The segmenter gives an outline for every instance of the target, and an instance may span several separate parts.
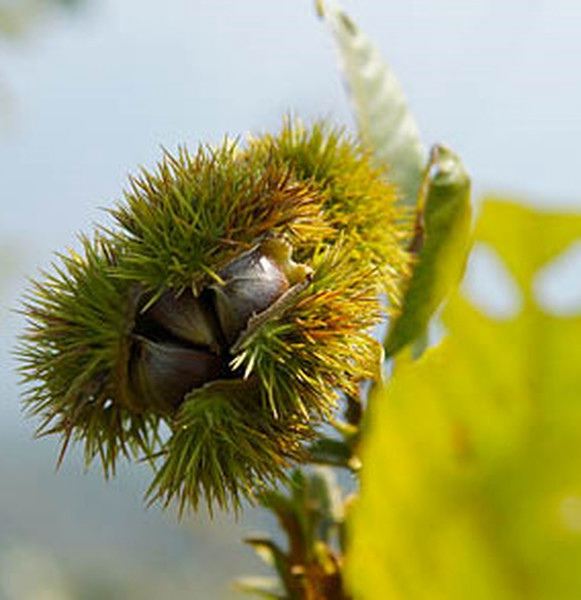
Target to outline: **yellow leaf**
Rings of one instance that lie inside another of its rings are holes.
[[[402,363],[391,382],[373,398],[363,458],[362,494],[353,518],[351,550],[348,559],[348,577],[356,599],[526,599],[561,600],[581,598],[581,320],[581,313],[568,318],[543,311],[536,301],[534,284],[536,273],[581,236],[581,215],[541,213],[514,204],[491,201],[485,205],[475,238],[493,246],[518,284],[525,302],[517,317],[498,321],[485,316],[458,294],[449,304],[443,317],[449,334],[439,347],[431,349],[416,363]]]

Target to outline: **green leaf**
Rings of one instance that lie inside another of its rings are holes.
[[[284,552],[280,549],[278,545],[268,538],[258,537],[245,538],[244,542],[252,547],[256,553],[264,562],[270,566],[275,566],[280,562],[285,560]]]
[[[539,271],[581,236],[581,216],[538,212],[514,204],[490,202],[485,205],[475,239],[492,245],[518,284],[524,300],[519,315],[494,321],[457,294],[443,315],[449,335],[439,347],[429,350],[420,360],[402,364],[387,388],[377,393],[371,409],[369,435],[363,455],[362,494],[354,515],[348,577],[357,598],[430,599],[571,599],[581,597],[581,369],[580,364],[581,310],[573,317],[547,313],[538,305],[534,286]]]
[[[258,537],[248,538],[244,540],[248,545],[252,546],[258,556],[267,564],[273,567],[287,590],[293,588],[293,584],[292,565],[289,558],[277,544],[268,538]],[[266,590],[273,593],[277,588],[273,588],[271,578],[268,578],[269,586]]]
[[[350,468],[349,462],[352,457],[352,449],[342,440],[322,437],[313,442],[309,448],[309,461],[312,463],[339,467]]]
[[[389,65],[385,63],[376,47],[335,3],[318,1],[316,5],[319,14],[325,21],[330,29],[338,48],[345,78],[350,91],[360,135],[363,142],[373,153],[378,165],[389,168],[390,179],[399,187],[403,202],[411,206],[415,205],[425,162],[425,151],[420,140],[419,132],[400,85]]]
[[[280,587],[277,579],[269,577],[247,576],[248,577],[239,578],[235,584],[235,589],[240,592],[269,600],[286,600],[287,597],[278,591]]]
[[[323,467],[319,467],[310,474],[307,499],[306,503],[312,515],[311,517],[318,530],[316,538],[328,544],[332,543],[332,535],[338,524],[342,523],[343,519],[343,500],[340,486],[339,486],[334,473],[331,469]]]
[[[446,297],[457,285],[463,273],[469,245],[471,216],[470,195],[470,180],[459,157],[450,150],[442,146],[434,146],[420,193],[416,231],[413,250],[417,252],[417,261],[405,293],[400,315],[391,325],[385,344],[386,357],[390,357],[425,333],[430,318]]]
[[[287,552],[283,551],[279,545],[268,538],[256,537],[245,540],[265,562],[275,568],[285,591],[287,600],[297,600],[305,598],[343,598],[342,589],[341,555],[337,554],[336,548],[343,548],[343,502],[340,489],[331,470],[320,468],[307,472],[297,469],[291,474],[287,493],[277,490],[269,490],[262,494],[259,499],[261,505],[274,514],[287,538]],[[251,591],[256,591],[255,587],[246,588]]]

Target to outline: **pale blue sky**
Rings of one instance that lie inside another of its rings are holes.
[[[5,325],[0,346],[1,386],[8,386],[1,412],[6,416],[0,426],[22,427],[16,401],[14,377],[5,370],[11,363],[6,350],[20,321],[5,308],[16,303],[26,275],[49,263],[53,251],[75,243],[75,234],[105,217],[100,209],[117,199],[129,173],[141,164],[152,165],[160,155],[160,147],[219,140],[224,133],[237,134],[276,127],[287,110],[309,119],[324,115],[343,123],[352,121],[336,64],[334,48],[310,1],[173,0],[167,3],[139,0],[90,2],[75,14],[57,13],[17,43],[0,45],[0,76],[12,94],[12,110],[0,135],[0,205],[0,244],[15,247],[18,258],[8,296],[1,309]],[[581,206],[576,173],[581,157],[581,4],[572,0],[527,0],[464,2],[459,0],[405,1],[345,0],[344,6],[378,44],[402,81],[426,142],[446,141],[462,155],[473,176],[476,189],[514,194],[544,206]]]
[[[141,164],[152,165],[160,154],[160,147],[217,140],[225,133],[235,134],[276,127],[287,110],[308,118],[327,115],[340,122],[351,122],[348,103],[336,67],[334,48],[310,1],[173,0],[166,3],[138,0],[90,2],[75,14],[59,14],[35,28],[22,42],[0,45],[0,73],[14,100],[8,124],[0,136],[1,207],[0,240],[20,249],[18,274],[30,273],[49,262],[52,251],[74,242],[74,235],[104,217],[100,209],[117,198],[129,172]],[[581,115],[581,3],[570,0],[527,0],[464,2],[457,0],[407,1],[345,0],[344,7],[376,41],[400,77],[427,143],[444,141],[460,152],[472,173],[477,189],[517,194],[537,203],[580,207],[576,171],[580,163]],[[19,295],[22,279],[13,282],[9,303]],[[16,317],[8,317],[11,329],[18,323]]]
[[[142,514],[139,486],[126,478],[109,486],[79,477],[76,463],[61,480],[52,476],[53,447],[45,442],[28,442],[33,425],[24,422],[19,410],[13,366],[8,351],[21,320],[6,309],[15,306],[27,276],[49,263],[52,252],[74,243],[75,234],[104,218],[101,209],[118,197],[128,174],[140,164],[151,165],[160,155],[160,147],[219,140],[224,133],[237,134],[276,127],[288,109],[305,118],[329,116],[340,122],[350,122],[349,106],[336,67],[334,49],[323,25],[315,17],[311,0],[105,0],[88,2],[77,14],[57,14],[17,43],[0,43],[0,82],[10,90],[14,104],[10,115],[1,115],[7,106],[0,103],[0,249],[7,244],[18,255],[13,277],[0,302],[0,433],[2,440],[0,469],[13,473],[25,455],[43,457],[38,471],[21,471],[10,487],[14,502],[0,495],[1,514],[0,526],[15,522],[14,535],[38,535],[43,526],[47,543],[76,552],[78,539],[62,532],[62,523],[88,522],[99,537],[105,555],[118,540],[122,520],[134,547],[147,545],[136,531],[165,531],[167,524],[155,510]],[[463,156],[478,189],[515,194],[546,206],[581,207],[577,176],[581,158],[581,3],[577,0],[389,0],[344,0],[343,6],[375,40],[401,79],[427,143],[446,141]],[[183,564],[191,578],[223,580],[224,574],[211,575],[211,563],[231,547],[230,557],[238,557],[239,528],[211,552],[200,553],[194,564]],[[108,501],[122,505],[121,521],[107,517]],[[40,507],[34,499],[50,487],[50,494]],[[176,532],[173,547],[185,542]],[[161,544],[159,560],[168,554]],[[235,565],[225,576],[236,575]]]

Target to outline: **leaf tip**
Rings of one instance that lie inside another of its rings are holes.
[[[324,1],[322,0],[315,0],[315,10],[318,17],[322,19],[325,15],[325,8]]]

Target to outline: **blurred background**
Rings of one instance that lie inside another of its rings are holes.
[[[144,508],[142,501],[147,479],[139,467],[123,468],[115,481],[105,483],[96,470],[85,475],[78,454],[72,453],[59,473],[55,474],[56,448],[51,440],[31,441],[35,423],[26,422],[20,413],[15,365],[10,352],[23,319],[14,313],[28,277],[50,264],[53,251],[75,245],[75,234],[105,220],[102,209],[118,198],[128,175],[140,165],[153,166],[164,147],[218,140],[226,133],[234,135],[276,128],[288,110],[306,119],[327,116],[340,123],[352,124],[330,37],[315,16],[311,1],[202,0],[0,0],[0,599],[236,598],[228,585],[237,575],[260,572],[262,566],[239,541],[247,533],[274,527],[260,511],[250,510],[238,521],[220,514],[212,524],[204,514],[178,524],[173,514]],[[489,190],[551,208],[579,209],[581,205],[576,174],[580,164],[581,112],[581,4],[573,0],[480,0],[467,3],[456,0],[343,0],[343,6],[379,46],[399,76],[427,142],[448,142],[464,159],[474,178],[477,196]],[[468,282],[494,303],[494,274],[484,260],[481,273],[470,271]],[[568,277],[572,284],[555,288],[554,295],[581,295],[580,279]],[[568,266],[581,264],[579,246],[570,255]]]

